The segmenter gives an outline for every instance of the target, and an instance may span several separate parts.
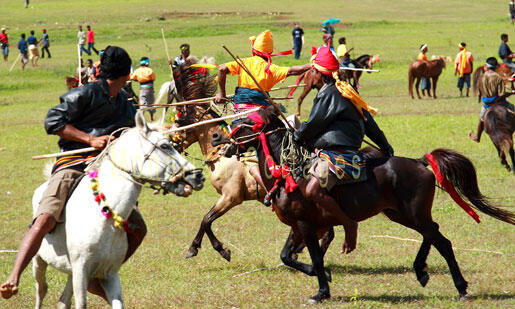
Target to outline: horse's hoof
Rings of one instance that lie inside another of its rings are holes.
[[[198,249],[194,247],[190,247],[186,256],[186,260],[187,259],[191,258],[197,255],[198,253]]]
[[[314,296],[312,297],[308,300],[308,304],[312,305],[315,304],[321,303],[324,299],[329,299],[330,297],[330,296],[329,292],[325,293],[319,292]]]
[[[327,268],[325,268],[325,274],[328,282],[332,282],[332,279],[331,270]]]
[[[420,283],[422,287],[425,287],[426,286],[428,282],[430,277],[428,273],[426,273],[421,276],[422,277],[417,278],[417,279]]]
[[[459,300],[463,302],[468,302],[472,300],[470,295],[468,294],[460,294]]]
[[[220,255],[229,262],[230,262],[231,258],[231,251],[228,249],[224,249],[220,251],[219,250]]]

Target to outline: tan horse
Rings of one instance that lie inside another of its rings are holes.
[[[409,95],[414,99],[413,90],[413,83],[416,78],[415,85],[418,98],[421,99],[419,92],[419,87],[422,76],[432,80],[433,96],[436,100],[436,91],[437,83],[439,76],[446,65],[446,61],[452,62],[449,57],[437,56],[436,59],[429,61],[423,61],[418,60],[411,63],[409,67],[408,78],[409,76]],[[429,89],[428,94],[431,98],[431,93]]]

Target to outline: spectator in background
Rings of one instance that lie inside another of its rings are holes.
[[[2,50],[2,54],[5,62],[9,61],[8,60],[9,49],[8,46],[9,46],[8,41],[8,36],[6,33],[6,29],[7,28],[3,27],[0,32],[0,45]]]
[[[140,104],[150,106],[154,104],[154,89],[153,84],[156,78],[155,74],[149,66],[149,57],[142,57],[140,60],[140,67],[134,71],[135,72],[130,75],[130,79],[136,81],[140,83],[140,97],[139,95]],[[155,109],[149,109],[151,121],[153,121],[153,116],[156,111]]]
[[[34,34],[35,34],[34,30],[31,30],[30,33],[31,35],[27,38],[28,48],[30,54],[30,58],[32,66],[37,66],[37,62],[39,58],[39,51],[37,47],[38,41]]]
[[[185,44],[180,45],[181,55],[175,58],[175,59],[172,66],[175,68],[179,67],[180,66],[186,62],[186,60],[190,54],[190,45],[185,43]]]
[[[513,26],[515,23],[515,4],[513,0],[511,1],[510,2],[509,7],[510,13],[512,24]]]
[[[86,49],[84,47],[86,39],[86,35],[84,31],[83,30],[81,25],[79,25],[78,28],[79,28],[77,36],[78,40],[78,44],[80,48],[80,54],[82,58],[82,52],[84,51],[89,55],[91,55],[91,52]]]
[[[94,31],[92,30],[91,29],[90,25],[87,25],[87,30],[88,30],[87,34],[88,50],[88,55],[91,55],[91,48],[98,56],[99,52],[94,46],[95,42],[94,37]]]
[[[470,51],[467,51],[466,47],[466,43],[462,42],[459,46],[460,51],[457,55],[455,61],[455,75],[459,75],[457,86],[460,92],[460,96],[463,95],[462,91],[465,83],[466,85],[466,95],[468,98],[469,94],[470,86],[471,74],[473,70],[473,63],[474,59]]]
[[[335,32],[335,30],[333,26],[332,25],[328,23],[329,24],[324,25],[321,30],[322,32],[326,34],[331,34],[329,35],[334,36]]]
[[[515,63],[513,63],[513,58],[515,58],[515,56],[508,45],[506,44],[508,41],[508,35],[504,33],[504,34],[501,35],[501,39],[502,41],[499,48],[498,53],[499,56],[507,66],[511,68],[512,72],[515,72]]]
[[[95,67],[93,65],[93,61],[92,59],[88,59],[87,62],[86,70],[87,70],[88,81],[95,81],[96,79],[94,75],[95,71]]]
[[[48,58],[51,58],[51,55],[48,48],[49,48],[50,45],[49,38],[48,34],[46,33],[46,29],[42,29],[43,33],[41,41],[42,41],[41,57],[44,58],[45,56],[45,49],[48,55]]]
[[[425,92],[426,90],[429,95],[430,93],[431,83],[429,79],[425,77],[421,77],[421,84],[420,86],[422,91],[422,95],[425,96]],[[420,52],[417,58],[418,61],[428,61],[426,54],[428,50],[428,48],[427,44],[424,44],[420,46]]]
[[[18,43],[18,48],[20,52],[21,58],[21,62],[22,70],[24,70],[25,66],[28,62],[27,51],[28,53],[27,41],[25,40],[25,36],[26,37],[24,33],[21,34],[21,39]]]
[[[294,28],[292,32],[293,47],[295,55],[295,59],[299,59],[302,47],[304,44],[304,32],[302,28],[300,28],[300,24],[297,22],[294,23]]]

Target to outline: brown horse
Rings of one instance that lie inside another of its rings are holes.
[[[415,79],[415,87],[417,94],[418,98],[421,99],[419,92],[419,87],[422,76],[432,80],[433,96],[436,100],[436,90],[438,78],[442,71],[446,66],[446,61],[450,61],[448,57],[438,56],[437,58],[430,61],[417,60],[411,63],[409,67],[408,75],[409,81],[409,95],[414,99],[413,90],[413,84]],[[428,90],[429,97],[431,97],[431,92],[432,91]]]
[[[231,258],[231,251],[223,247],[223,243],[219,241],[213,232],[211,227],[214,221],[225,214],[234,207],[240,205],[245,201],[256,200],[262,202],[267,192],[264,188],[258,185],[254,178],[249,174],[249,164],[256,164],[249,160],[241,160],[234,156],[229,158],[218,155],[218,149],[212,145],[213,133],[219,134],[223,132],[222,126],[228,126],[224,120],[219,122],[208,124],[190,129],[183,133],[180,144],[184,150],[198,141],[204,159],[210,170],[210,183],[221,196],[215,204],[204,217],[197,234],[192,242],[186,257],[190,258],[196,256],[206,233],[214,249],[229,262]],[[187,64],[175,69],[173,73],[176,87],[173,95],[183,100],[190,100],[210,97],[216,92],[216,83],[213,87],[213,76],[205,75],[206,71],[199,71],[195,68],[187,67],[194,62],[187,62]],[[176,121],[177,126],[183,126],[204,120],[217,118],[221,116],[208,104],[181,106],[177,108],[181,115]],[[296,260],[296,255],[305,247],[302,238],[292,234],[291,251],[290,257]],[[334,237],[334,232],[331,228],[320,232],[319,238],[322,239],[322,246],[325,252]]]
[[[462,300],[468,298],[467,283],[462,275],[454,255],[451,242],[440,233],[438,224],[433,221],[431,212],[435,191],[435,175],[426,167],[430,164],[448,179],[448,183],[442,180],[444,188],[451,184],[455,187],[460,196],[466,197],[472,204],[474,208],[495,218],[515,225],[515,214],[491,205],[478,189],[476,172],[471,162],[464,156],[454,151],[446,149],[436,149],[418,159],[414,159],[399,157],[367,158],[365,171],[369,179],[363,182],[338,186],[330,192],[348,216],[357,221],[363,221],[382,212],[393,221],[415,230],[423,236],[423,241],[414,263],[414,269],[418,280],[423,287],[429,281],[426,260],[432,244],[447,261],[454,283]],[[317,294],[310,299],[311,304],[330,297],[329,287],[330,271],[324,268],[323,253],[317,240],[317,234],[338,223],[335,219],[305,198],[307,179],[297,178],[299,188],[288,194],[282,184],[272,205],[280,221],[292,227],[293,233],[304,240],[311,256],[312,265],[302,263],[291,258],[291,233],[280,256],[285,264],[311,276],[317,276],[319,287]],[[260,172],[267,188],[271,189],[275,182],[268,169],[270,158],[266,156],[257,134],[263,133],[267,142],[271,157],[276,162],[280,162],[283,140],[286,130],[283,123],[275,115],[271,108],[257,112],[265,124],[259,133],[251,130],[256,123],[248,118],[239,123],[240,128],[233,136],[233,147],[242,149],[253,147],[258,149]],[[454,192],[454,199],[458,193]]]
[[[303,80],[306,85],[298,99],[297,114],[300,118],[301,110],[301,105],[303,101],[307,95],[312,89],[321,87],[321,80],[316,73],[315,75],[313,69],[306,72],[299,76],[296,82],[297,85],[300,84]],[[355,65],[356,68],[372,69],[374,63],[380,62],[380,56],[378,55],[371,56],[366,54],[350,61]],[[357,80],[354,79],[353,71],[349,70],[340,70],[339,77],[341,80],[345,80],[352,83],[355,89],[358,81],[363,71],[357,71],[356,76]],[[288,95],[291,98],[296,89],[297,88],[293,88]]]

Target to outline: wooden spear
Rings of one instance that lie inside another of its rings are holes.
[[[278,105],[272,100],[266,91],[264,91],[264,90],[260,84],[255,78],[239,57],[233,55],[225,45],[221,46],[226,50],[237,63],[252,79],[256,85],[267,99],[274,107],[279,114],[285,121],[291,130],[295,131],[295,129],[290,123],[285,116]]]
[[[371,72],[380,72],[379,70],[371,69],[352,68],[340,66],[339,69],[342,70],[358,71]]]
[[[9,70],[9,72],[11,72],[18,61],[20,59],[21,55],[22,54],[18,54],[18,56],[13,63]]]
[[[169,132],[175,132],[182,131],[195,127],[216,122],[223,120],[235,118],[255,112],[263,108],[259,107],[258,107],[239,113],[235,114],[217,118],[215,118],[203,121],[189,125],[170,129]]]
[[[50,154],[41,155],[35,156],[32,157],[33,160],[37,160],[42,159],[51,158],[76,154],[84,153],[93,151],[97,150],[99,150],[93,147],[87,147],[89,148],[85,148],[69,151],[56,153]]]

